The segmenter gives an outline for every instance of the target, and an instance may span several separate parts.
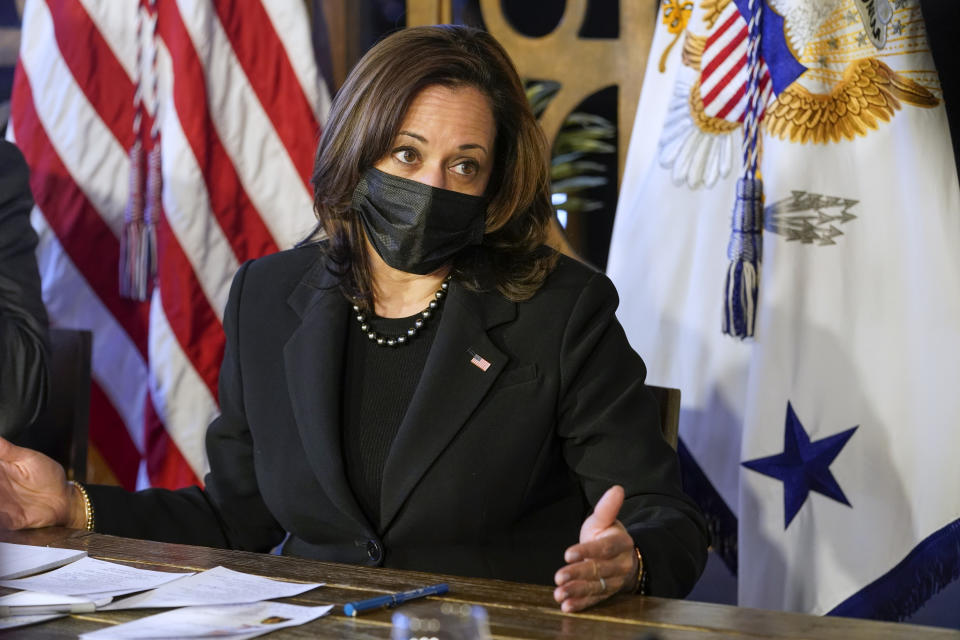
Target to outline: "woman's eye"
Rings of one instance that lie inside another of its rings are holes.
[[[455,172],[461,175],[467,176],[475,174],[477,172],[478,168],[476,163],[472,161],[464,161],[456,164],[454,167]]]
[[[413,164],[417,159],[417,153],[413,149],[407,148],[396,150],[393,155],[395,159],[404,164]]]

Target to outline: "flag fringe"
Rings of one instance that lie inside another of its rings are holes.
[[[754,336],[759,284],[759,264],[762,258],[763,194],[762,180],[753,178],[740,178],[737,183],[737,194],[731,221],[731,233],[727,253],[730,261],[726,275],[723,326],[723,333],[743,339]]]
[[[144,254],[141,258],[141,264],[137,266],[142,272],[145,299],[150,293],[150,287],[156,274],[157,264],[157,253],[156,226],[161,214],[162,180],[161,151],[158,139],[154,138],[153,145],[148,157],[146,193],[144,212],[144,222],[141,242],[144,249]]]
[[[123,227],[120,235],[119,290],[121,296],[128,299],[143,300],[139,295],[139,283],[137,266],[141,261],[144,218],[144,200],[142,176],[143,160],[143,151],[141,141],[135,140],[129,151],[130,168],[129,183],[129,196],[125,210]]]
[[[725,283],[726,296],[725,301],[723,330],[725,334],[743,339],[754,336],[755,330],[754,326],[758,293],[758,276],[756,263],[748,262],[741,259],[732,260],[728,267]]]
[[[142,172],[143,156],[141,143],[137,139],[130,151],[130,196],[125,213],[125,218],[120,241],[119,290],[122,297],[143,302],[149,297],[152,282],[156,272],[156,237],[155,222],[160,212],[161,177],[160,172],[160,150],[158,144],[149,152],[146,185],[146,199],[143,194]]]
[[[827,615],[894,621],[902,621],[915,613],[931,598],[960,577],[960,518],[935,532],[916,545],[904,559],[884,575],[868,585],[830,611]]]

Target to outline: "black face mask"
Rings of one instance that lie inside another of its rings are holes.
[[[449,261],[460,249],[481,243],[485,227],[486,198],[437,188],[370,168],[361,178],[355,189],[352,199],[352,206],[359,214],[368,238],[381,258],[390,266],[401,271],[423,275],[434,271]]]

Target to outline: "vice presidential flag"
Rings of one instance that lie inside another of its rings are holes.
[[[960,378],[960,195],[942,98],[917,0],[755,0],[761,12],[759,174],[764,186],[763,240],[754,338],[740,340],[721,333],[736,181],[741,174],[751,0],[663,0],[627,161],[607,268],[621,295],[620,317],[635,348],[645,357],[652,382],[683,389],[680,431],[687,487],[709,513],[718,550],[738,575],[739,605],[892,619],[903,618],[960,575],[960,397],[955,388]]]
[[[90,440],[112,474],[124,485],[184,486],[202,480],[207,464],[202,438],[207,424],[217,413],[217,377],[224,347],[221,322],[232,275],[243,261],[290,246],[312,227],[310,176],[313,154],[329,99],[316,67],[306,6],[300,0],[27,0],[23,14],[21,47],[15,75],[8,137],[22,149],[31,169],[31,185],[37,205],[31,217],[41,239],[38,254],[45,302],[53,325],[93,329]]]

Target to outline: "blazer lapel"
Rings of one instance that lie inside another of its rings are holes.
[[[302,443],[314,473],[329,498],[346,514],[367,530],[373,529],[358,504],[346,478],[342,457],[340,404],[346,323],[349,319],[347,303],[336,286],[336,279],[326,272],[321,259],[298,285],[287,302],[301,316],[301,324],[291,335],[284,347],[284,358],[289,394]]]
[[[487,329],[516,317],[516,304],[494,294],[472,293],[452,281],[436,335],[420,379],[385,464],[381,496],[381,524],[383,532],[387,529],[407,497],[434,461],[459,431],[492,386],[509,359],[488,337]]]

